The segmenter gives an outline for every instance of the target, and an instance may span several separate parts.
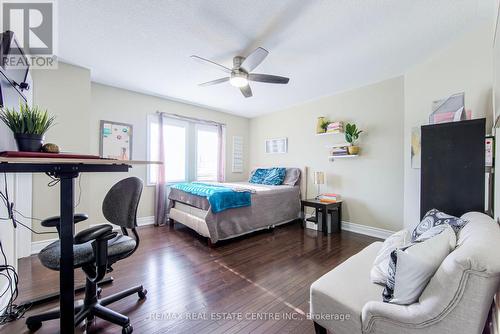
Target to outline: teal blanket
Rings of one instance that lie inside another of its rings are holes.
[[[227,187],[216,185],[194,182],[192,183],[179,183],[171,186],[171,188],[177,189],[197,196],[206,197],[210,204],[213,213],[217,213],[232,208],[247,207],[251,205],[251,191],[236,191]]]

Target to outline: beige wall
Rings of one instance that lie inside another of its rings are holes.
[[[32,70],[33,82],[33,103],[44,108],[57,117],[55,125],[46,133],[45,141],[58,144],[62,150],[74,152],[91,153],[89,144],[90,106],[91,87],[90,80],[90,72],[86,69],[61,63],[58,70]],[[32,213],[33,217],[42,219],[59,214],[59,185],[51,187],[46,186],[51,179],[44,174],[33,174],[33,194]],[[76,211],[81,212],[89,212],[89,196],[82,196],[81,201]],[[33,241],[56,238],[56,235],[37,235],[33,234]],[[89,188],[88,180],[82,179],[80,184],[84,190]],[[37,221],[33,221],[33,227],[37,230],[43,230]],[[87,226],[84,222],[80,224]]]
[[[91,152],[99,152],[99,120],[112,120],[125,123],[134,124],[133,153],[133,159],[140,160],[147,160],[147,114],[154,114],[157,110],[176,114],[221,122],[226,124],[226,139],[227,143],[226,156],[226,180],[231,181],[239,181],[245,178],[248,172],[240,173],[231,173],[232,136],[239,135],[244,137],[244,143],[248,146],[249,138],[249,119],[164,99],[154,97],[99,84],[91,83],[91,102],[90,131],[89,135]],[[90,179],[92,192],[96,201],[100,204],[108,189],[123,176],[118,174],[98,174],[85,177]],[[144,189],[138,213],[139,217],[154,216],[154,187],[148,186]],[[129,174],[134,175],[146,181],[146,166],[135,166]],[[94,205],[91,209],[92,214],[100,221],[104,220],[99,206]],[[248,149],[245,149],[245,161],[248,162]]]
[[[405,193],[404,218],[406,227],[418,222],[420,215],[420,169],[412,169],[410,155],[410,140],[412,127],[427,124],[432,101],[459,92],[465,92],[466,108],[471,109],[474,118],[487,117],[487,133],[491,128],[493,71],[492,62],[493,26],[491,21],[482,26],[462,36],[426,61],[407,72],[405,76],[405,106],[404,129],[404,165]]]
[[[57,117],[57,125],[46,134],[46,141],[56,143],[65,151],[95,154],[99,154],[99,120],[109,120],[134,124],[133,158],[137,160],[147,160],[147,114],[154,114],[157,110],[221,122],[226,124],[227,139],[226,160],[226,178],[231,181],[238,181],[246,178],[247,172],[237,174],[231,173],[231,162],[232,136],[239,135],[244,137],[245,153],[245,162],[249,160],[249,119],[169,100],[90,82],[90,70],[61,63],[58,70],[34,71],[34,103],[46,108]],[[81,176],[82,195],[81,202],[76,211],[88,213],[90,217],[88,222],[79,223],[78,230],[92,224],[105,222],[101,212],[101,203],[107,191],[116,181],[133,174],[146,181],[146,166],[135,166],[129,173],[85,174]],[[33,217],[42,218],[58,214],[59,206],[59,186],[46,187],[50,179],[44,175],[35,175],[33,183]],[[154,215],[154,187],[145,186],[138,212],[138,217],[150,217]],[[33,235],[33,241],[49,239],[51,235]],[[38,224],[34,222],[36,229],[42,230]],[[78,196],[78,184],[75,190]]]
[[[328,185],[321,191],[339,192],[345,199],[344,221],[392,230],[396,230],[416,222],[419,216],[419,169],[411,169],[409,145],[411,128],[426,123],[432,101],[456,92],[465,91],[467,107],[473,110],[474,117],[488,117],[488,128],[491,123],[493,72],[493,57],[492,53],[493,25],[489,22],[454,41],[424,63],[414,67],[403,76],[259,117],[251,120],[186,104],[93,83],[90,82],[90,70],[61,63],[58,71],[34,71],[34,103],[41,105],[57,116],[57,125],[47,133],[47,141],[59,144],[63,150],[97,154],[99,147],[98,134],[99,120],[104,119],[134,124],[134,159],[146,159],[146,116],[158,110],[219,121],[227,124],[227,180],[240,180],[248,176],[248,167],[259,165],[293,164],[310,167],[311,171],[321,170],[326,172]],[[339,159],[329,163],[327,145],[344,140],[342,135],[317,137],[314,133],[317,116],[357,123],[365,131],[360,141],[362,152],[360,157],[352,159]],[[92,223],[102,223],[100,204],[108,188],[125,174],[94,175],[83,175],[81,182],[83,194],[77,211],[89,212]],[[33,216],[42,218],[58,213],[58,186],[47,188],[47,176],[35,175],[33,182]],[[233,134],[244,136],[247,169],[241,174],[230,174],[230,155]],[[278,137],[289,137],[289,153],[281,155],[265,155],[264,150],[264,139]],[[146,187],[139,210],[139,217],[153,216],[153,188]],[[146,167],[134,167],[130,174],[146,179]],[[309,194],[314,196],[316,189],[310,181]],[[34,236],[33,240],[41,240],[40,236]]]
[[[312,182],[311,174],[315,171],[322,171],[326,173],[327,185],[322,187],[322,192],[331,192],[340,193],[345,200],[343,204],[343,221],[391,230],[399,230],[403,225],[403,145],[404,85],[403,77],[399,77],[333,96],[327,97],[298,106],[252,119],[250,123],[251,142],[250,151],[250,166],[269,165],[287,165],[306,166],[310,167],[308,196],[313,198],[316,194],[316,187]],[[333,162],[329,162],[327,145],[337,143],[345,142],[344,135],[320,136],[315,135],[316,122],[318,116],[325,116],[332,120],[356,123],[364,131],[359,142],[362,150],[360,157],[347,159],[338,159]],[[265,154],[264,149],[265,138],[288,137],[288,154]]]

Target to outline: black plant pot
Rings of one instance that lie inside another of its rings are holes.
[[[37,152],[41,151],[42,145],[43,145],[44,137],[43,135],[29,134],[15,134],[14,136],[16,140],[18,147],[19,151],[32,152]]]

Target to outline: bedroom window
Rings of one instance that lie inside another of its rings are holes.
[[[217,181],[218,143],[217,127],[216,126],[196,124],[196,180],[201,181]]]
[[[165,171],[167,183],[172,183],[196,181],[217,181],[219,161],[219,143],[218,126],[194,121],[165,117],[164,122]],[[161,160],[158,153],[159,147],[159,119],[155,114],[148,116],[148,160]],[[147,174],[148,185],[155,185],[157,181],[158,166],[153,165],[149,165]]]
[[[164,133],[165,133],[164,144],[166,160],[164,165],[165,169],[166,180],[168,183],[183,182],[188,181],[188,173],[187,169],[188,163],[188,136],[189,124],[188,122],[172,119],[167,119],[164,125],[165,128]],[[159,124],[158,119],[150,118],[149,125],[149,155],[150,159],[155,161],[159,160],[158,152],[159,146]],[[149,169],[148,182],[149,185],[156,184],[158,168],[157,166],[150,165]]]

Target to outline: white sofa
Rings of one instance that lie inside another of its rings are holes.
[[[482,333],[485,322],[500,280],[500,229],[498,224],[489,216],[476,212],[471,212],[461,216],[470,221],[458,234],[456,249],[445,259],[423,292],[418,302],[410,305],[399,305],[382,302],[382,286],[371,283],[370,272],[373,262],[382,243],[375,242],[314,282],[310,289],[310,309],[317,333],[324,333],[328,330],[335,334],[374,333],[386,333],[467,334]]]

